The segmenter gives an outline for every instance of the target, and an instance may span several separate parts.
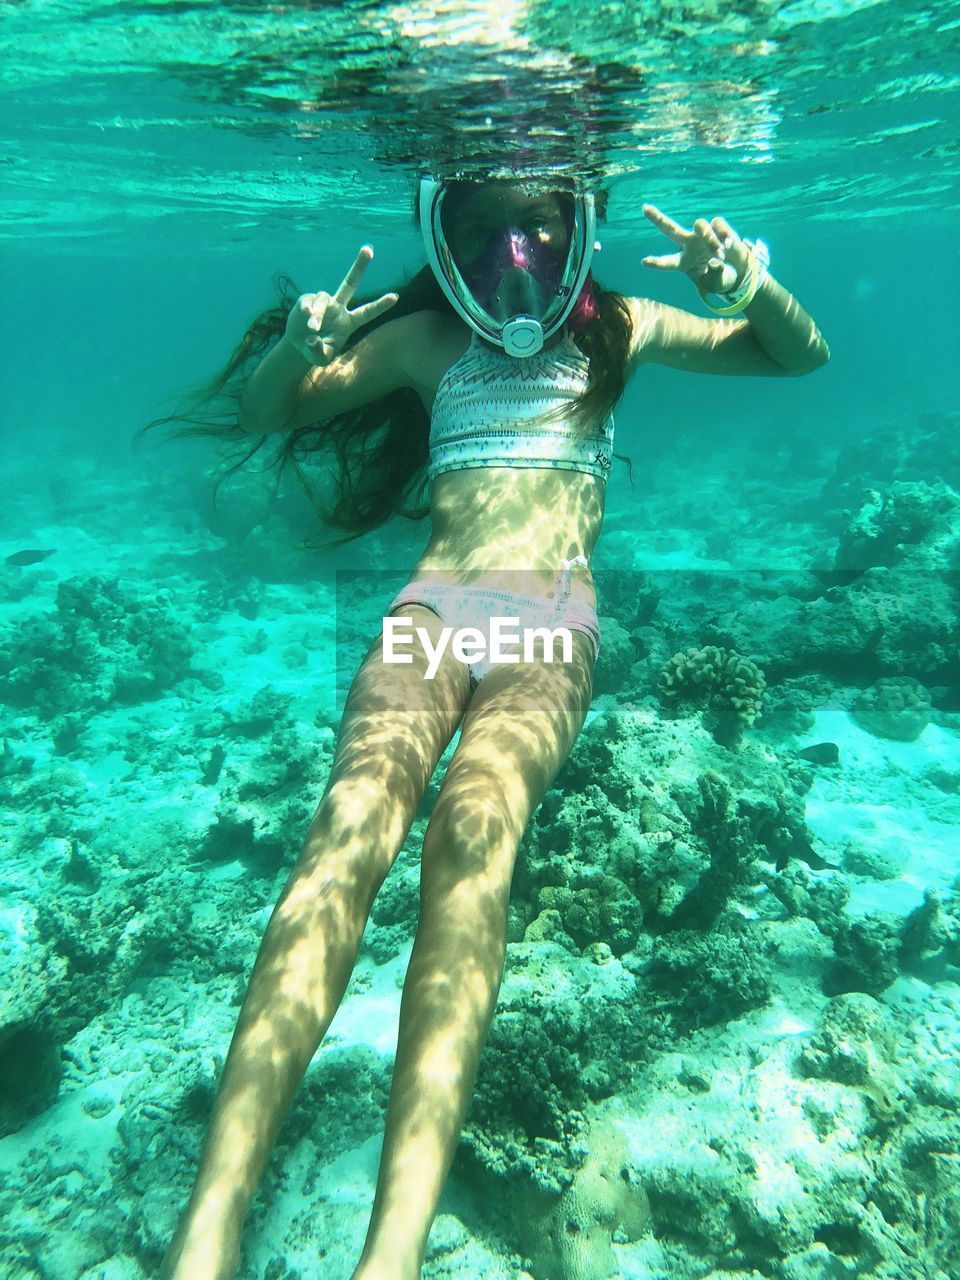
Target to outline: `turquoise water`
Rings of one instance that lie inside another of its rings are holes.
[[[951,1280],[960,1273],[960,837],[960,450],[957,216],[960,16],[950,3],[668,4],[55,4],[33,0],[4,9],[0,231],[2,375],[0,622],[0,1280],[135,1280],[154,1275],[190,1187],[215,1088],[260,938],[326,781],[344,693],[389,600],[424,545],[427,525],[398,522],[321,562],[300,549],[316,525],[299,487],[252,471],[227,483],[213,509],[217,448],[208,442],[132,448],[133,432],[219,368],[283,270],[304,290],[333,289],[364,242],[377,250],[363,286],[383,291],[424,264],[410,209],[418,174],[517,161],[536,169],[577,166],[611,191],[596,274],[605,286],[704,313],[688,279],[643,269],[642,256],[668,250],[640,211],[648,200],[684,223],[718,214],[772,247],[772,270],[814,316],[832,348],[830,365],[802,379],[707,378],[644,366],[616,410],[618,451],[633,458],[633,481],[616,465],[595,564],[605,636],[588,723],[524,837],[512,889],[505,976],[473,1099],[430,1239],[423,1276],[552,1280]],[[246,1280],[347,1279],[359,1256],[374,1195],[404,976],[416,925],[420,843],[444,771],[441,763],[372,914],[348,993],[297,1097],[250,1214],[238,1274]],[[732,740],[717,732],[717,700],[671,699],[662,673],[689,647],[708,665],[712,646],[748,659],[765,674],[761,710]]]

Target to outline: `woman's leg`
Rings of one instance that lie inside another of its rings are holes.
[[[433,681],[422,679],[426,658],[415,654],[413,665],[388,666],[382,662],[382,638],[374,643],[353,683],[345,708],[330,778],[302,854],[285,887],[264,936],[229,1051],[191,1198],[160,1272],[171,1280],[226,1280],[235,1270],[242,1224],[268,1153],[300,1080],[338,1008],[352,972],[371,905],[406,836],[427,783],[460,720],[467,693],[467,670],[455,660],[442,665]],[[417,624],[439,629],[441,621],[427,610],[418,610]]]
[[[505,958],[507,910],[516,851],[522,832],[576,739],[589,707],[594,655],[589,637],[577,632],[571,664],[536,664],[495,668],[479,685],[468,707],[458,747],[448,767],[425,837],[422,851],[420,918],[402,996],[399,1036],[375,1201],[363,1253],[352,1280],[418,1280],[431,1227],[475,1083],[478,1065],[499,992]]]

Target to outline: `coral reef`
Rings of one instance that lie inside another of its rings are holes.
[[[159,696],[190,675],[194,649],[189,629],[178,617],[169,591],[160,591],[148,598],[113,578],[95,577],[64,580],[57,589],[54,614],[30,617],[0,648],[0,700],[13,707],[33,710],[47,720],[78,711],[88,712]]]
[[[960,507],[960,495],[942,481],[932,484],[921,481],[895,481],[884,490],[868,489],[858,510],[849,514],[836,551],[835,562],[838,569],[864,570],[874,566],[890,566],[900,559],[907,548],[936,542],[944,536],[952,537],[953,521]]]
[[[652,1044],[663,1032],[662,1020],[646,1018],[635,979],[618,967],[607,974],[591,960],[570,976],[570,991],[547,1003],[528,985],[536,976],[560,971],[556,960],[534,961],[538,948],[528,944],[521,950],[531,958],[526,969],[518,956],[518,972],[503,1000],[502,1015],[493,1022],[482,1056],[476,1091],[469,1108],[459,1152],[463,1171],[486,1189],[524,1183],[558,1194],[568,1185],[584,1157],[583,1138],[588,1108],[619,1090],[647,1058]]]
[[[619,693],[626,684],[632,664],[636,657],[634,644],[628,631],[613,617],[600,616],[602,643],[595,670],[594,681],[594,695]]]
[[[773,948],[761,929],[747,925],[740,916],[732,914],[707,934],[688,930],[657,939],[646,977],[655,993],[669,1000],[671,1022],[678,1033],[684,1034],[695,1028],[713,1025],[735,1019],[748,1010],[760,1008],[769,1000],[772,990],[769,974]]]
[[[567,1188],[558,1195],[534,1186],[519,1186],[506,1209],[531,1275],[537,1280],[549,1280],[560,1275],[565,1280],[606,1280],[620,1273],[611,1243],[640,1240],[650,1229],[651,1221],[646,1193],[633,1174],[627,1144],[615,1125],[599,1117],[582,1136],[586,1157]]]

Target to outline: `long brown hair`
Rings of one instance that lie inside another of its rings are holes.
[[[326,529],[344,531],[346,536],[309,543],[316,549],[333,549],[399,516],[418,521],[430,513],[424,498],[430,419],[415,389],[401,388],[360,407],[287,433],[267,468],[275,470],[277,486],[287,466],[296,473]],[[210,381],[189,395],[174,413],[156,418],[135,433],[138,441],[155,428],[167,427],[167,438],[210,436],[239,447],[228,456],[216,486],[253,459],[270,437],[253,438],[238,426],[238,408],[247,379],[273,343],[283,335],[290,312],[301,293],[289,276],[281,274],[273,279],[278,301],[253,320],[224,366]],[[602,420],[622,397],[632,330],[629,310],[623,295],[603,288],[591,274],[568,324],[579,348],[589,359],[588,385],[567,419],[584,430]],[[353,308],[391,291],[398,294],[398,302],[385,313],[353,333],[345,346],[347,350],[378,325],[421,310],[441,311],[459,320],[428,266],[400,284],[352,299]],[[316,461],[325,453],[333,455],[335,466],[327,471],[327,491],[321,496],[303,463]],[[598,222],[605,216],[607,192],[595,191]],[[413,214],[419,226],[417,203]]]

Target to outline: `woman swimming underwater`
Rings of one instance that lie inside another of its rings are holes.
[[[671,253],[643,259],[648,268],[685,272],[716,315],[710,317],[601,289],[590,272],[603,196],[574,181],[490,178],[471,182],[422,179],[417,210],[429,265],[407,286],[350,309],[373,250],[364,245],[338,290],[301,295],[274,328],[277,340],[246,381],[239,406],[239,428],[250,440],[280,433],[297,440],[334,441],[343,463],[340,499],[329,520],[356,535],[400,511],[417,479],[430,482],[430,537],[403,590],[384,606],[384,625],[352,681],[326,788],[304,846],[268,924],[227,1058],[193,1191],[162,1268],[166,1280],[223,1280],[237,1269],[241,1227],[279,1126],[348,986],[372,904],[403,844],[434,768],[459,727],[461,736],[444,775],[422,845],[419,923],[402,994],[399,1035],[377,1187],[367,1238],[351,1280],[416,1280],[468,1106],[503,975],[511,882],[520,838],[585,723],[600,639],[590,561],[600,533],[614,438],[613,408],[631,375],[647,361],[702,373],[769,376],[807,374],[826,362],[829,350],[810,316],[771,274],[765,245],[742,240],[720,216],[686,229],[649,204],[644,214],[674,244]],[[567,634],[563,660],[507,644],[501,662],[476,640],[497,616]],[[379,403],[399,410],[374,447],[369,427]],[[349,460],[349,445],[361,439],[366,450],[358,463]],[[468,644],[446,642],[468,627]],[[409,661],[385,661],[395,649]]]

